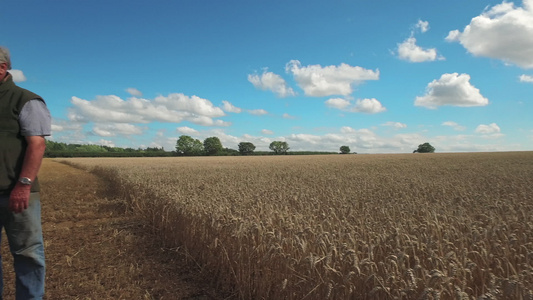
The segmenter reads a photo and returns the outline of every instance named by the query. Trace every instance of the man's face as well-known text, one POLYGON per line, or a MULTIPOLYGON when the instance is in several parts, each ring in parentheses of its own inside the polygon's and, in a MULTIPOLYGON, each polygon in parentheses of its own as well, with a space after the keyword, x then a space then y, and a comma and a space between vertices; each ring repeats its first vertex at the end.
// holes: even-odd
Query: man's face
POLYGON ((5 77, 7 74, 8 68, 7 63, 3 62, 0 62, 0 81, 2 81, 5 77))

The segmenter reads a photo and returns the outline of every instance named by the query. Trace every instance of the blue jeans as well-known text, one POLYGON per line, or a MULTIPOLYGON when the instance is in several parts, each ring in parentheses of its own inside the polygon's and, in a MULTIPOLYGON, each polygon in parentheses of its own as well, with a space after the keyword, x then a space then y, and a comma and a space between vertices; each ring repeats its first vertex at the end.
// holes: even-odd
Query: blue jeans
MULTIPOLYGON (((39 193, 31 193, 28 208, 21 213, 15 214, 8 209, 8 204, 9 200, 8 196, 0 196, 0 231, 5 228, 7 238, 9 243, 9 247, 14 259, 14 265, 16 280, 16 300, 25 300, 42 299, 44 295, 45 271, 45 265, 44 248, 41 221, 41 206, 39 193)), ((1 264, 0 265, 0 300, 2 299, 3 282, 1 264)))

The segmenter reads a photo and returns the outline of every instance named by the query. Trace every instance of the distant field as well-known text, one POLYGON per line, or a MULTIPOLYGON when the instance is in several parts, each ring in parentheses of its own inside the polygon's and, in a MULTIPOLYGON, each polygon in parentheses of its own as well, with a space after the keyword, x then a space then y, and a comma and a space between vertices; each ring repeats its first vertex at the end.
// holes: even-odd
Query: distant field
POLYGON ((291 156, 239 157, 114 158, 79 158, 58 160, 81 166, 107 178, 134 209, 145 217, 162 237, 168 247, 182 247, 188 251, 193 261, 204 268, 221 288, 234 291, 235 298, 248 299, 533 299, 533 152, 491 153, 291 156))

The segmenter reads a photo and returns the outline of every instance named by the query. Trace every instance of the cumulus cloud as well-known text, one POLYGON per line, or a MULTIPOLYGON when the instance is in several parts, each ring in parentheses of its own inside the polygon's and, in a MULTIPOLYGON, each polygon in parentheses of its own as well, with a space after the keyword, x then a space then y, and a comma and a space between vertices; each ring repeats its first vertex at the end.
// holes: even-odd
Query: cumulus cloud
POLYGON ((223 110, 227 112, 237 113, 241 113, 242 109, 234 106, 234 105, 229 102, 224 100, 223 103, 223 110))
POLYGON ((356 132, 356 129, 353 128, 348 126, 344 126, 340 128, 340 132, 343 133, 351 133, 356 132))
POLYGON ((253 115, 265 115, 269 113, 266 110, 262 109, 256 109, 254 110, 248 110, 249 113, 253 115))
POLYGON ((325 102, 327 106, 333 108, 349 112, 356 112, 367 113, 371 114, 378 113, 385 111, 386 109, 378 100, 373 98, 371 99, 364 99, 350 100, 339 98, 332 98, 325 102))
POLYGON ((296 119, 296 117, 291 115, 287 113, 285 113, 281 116, 285 119, 296 119))
POLYGON ((372 113, 377 113, 382 112, 386 110, 379 101, 373 98, 371 99, 364 99, 360 100, 360 99, 356 100, 355 106, 351 110, 357 112, 369 113, 374 114, 372 113))
POLYGON ((407 128, 407 124, 402 123, 398 122, 394 122, 390 121, 383 124, 381 125, 383 126, 392 127, 396 129, 400 129, 407 128))
POLYGON ((261 130, 262 135, 263 134, 270 135, 274 134, 274 132, 270 130, 266 129, 265 129, 261 130))
POLYGON ((490 57, 528 69, 533 67, 533 0, 523 0, 523 7, 515 7, 514 3, 508 2, 504 2, 489 9, 487 9, 480 15, 472 19, 469 25, 464 28, 463 32, 456 30, 450 31, 446 39, 448 41, 457 41, 471 53, 476 56, 490 57))
POLYGON ((166 96, 168 97, 162 96, 156 97, 154 101, 157 105, 162 105, 173 111, 182 110, 189 112, 196 115, 210 117, 214 118, 224 116, 224 112, 219 108, 214 106, 209 100, 205 99, 195 96, 190 97, 180 93, 176 93, 166 96))
POLYGON ((289 143, 291 150, 298 151, 298 150, 313 149, 329 151, 338 151, 338 145, 349 145, 352 151, 369 153, 378 152, 386 153, 389 152, 410 152, 425 138, 419 134, 398 134, 391 137, 386 137, 380 136, 368 129, 357 129, 347 126, 340 128, 338 133, 328 133, 323 135, 305 134, 291 134, 284 139, 289 143))
POLYGON ((297 83, 304 91, 305 95, 309 96, 318 97, 336 95, 341 95, 345 96, 350 95, 353 91, 353 86, 367 80, 379 80, 379 70, 370 70, 357 66, 353 66, 343 63, 338 66, 329 66, 323 67, 319 65, 302 66, 298 60, 291 60, 286 66, 286 71, 292 73, 297 83))
POLYGON ((27 79, 24 74, 23 71, 14 69, 10 69, 9 72, 12 76, 14 82, 23 82, 27 80, 27 79))
POLYGON ((519 78, 520 82, 522 82, 533 83, 533 76, 531 76, 523 74, 519 78))
POLYGON ((369 137, 374 137, 375 135, 375 133, 368 129, 357 129, 347 126, 342 126, 339 131, 344 134, 347 134, 352 135, 356 134, 369 137))
POLYGON ((111 137, 119 135, 139 135, 143 133, 143 130, 138 126, 132 124, 120 123, 116 123, 112 124, 98 124, 93 127, 93 133, 99 136, 106 137, 111 137))
POLYGON ((64 120, 53 118, 52 117, 52 122, 51 126, 52 130, 53 133, 57 132, 70 131, 79 131, 83 129, 82 124, 76 122, 72 122, 64 120))
POLYGON ((160 122, 179 123, 185 121, 189 121, 196 124, 206 126, 228 126, 229 123, 219 120, 214 119, 225 115, 224 111, 220 108, 216 107, 208 100, 195 96, 188 96, 181 94, 171 94, 167 96, 159 96, 152 100, 134 97, 124 100, 119 97, 113 95, 103 96, 98 96, 92 101, 81 99, 77 97, 71 97, 71 104, 74 106, 69 109, 68 117, 72 121, 80 122, 111 123, 141 123, 160 122))
POLYGON ((476 129, 475 131, 476 133, 485 134, 496 134, 501 132, 501 130, 499 126, 495 123, 492 123, 487 125, 483 124, 479 125, 476 129))
POLYGON ((209 117, 205 116, 196 116, 192 118, 191 117, 190 122, 200 125, 205 126, 212 126, 227 127, 231 125, 231 123, 230 122, 226 122, 222 120, 215 120, 209 117))
POLYGON ((269 72, 265 71, 260 75, 256 74, 252 74, 248 75, 248 79, 256 88, 264 90, 269 90, 275 93, 279 97, 284 97, 293 96, 296 94, 293 89, 289 87, 285 80, 279 75, 269 72))
POLYGON ((464 131, 466 128, 463 126, 462 126, 455 122, 451 121, 447 121, 440 124, 443 126, 447 126, 452 128, 457 131, 464 131))
POLYGON ((489 103, 488 99, 482 96, 479 90, 470 84, 470 75, 466 74, 450 73, 452 74, 443 74, 439 80, 434 80, 428 84, 425 95, 420 97, 416 97, 415 106, 422 106, 427 108, 434 109, 440 106, 447 105, 464 107, 479 106, 485 106, 489 103))
POLYGON ((398 52, 399 58, 411 62, 421 62, 441 60, 445 58, 441 56, 438 56, 436 48, 424 49, 419 46, 415 44, 417 39, 411 36, 399 45, 398 43, 398 52))
POLYGON ((289 145, 291 141, 296 142, 303 142, 307 143, 311 145, 319 145, 323 139, 323 137, 317 135, 307 134, 291 134, 286 138, 289 143, 289 145))
POLYGON ((420 29, 423 34, 429 30, 429 22, 425 21, 419 20, 417 24, 414 26, 419 29, 420 29))
POLYGON ((115 147, 115 143, 113 141, 102 139, 100 139, 100 140, 94 143, 91 144, 98 145, 99 145, 111 147, 115 147))
POLYGON ((127 88, 126 91, 127 92, 131 95, 135 97, 142 97, 142 92, 135 88, 127 88))
MULTIPOLYGON (((416 44, 416 39, 414 36, 415 32, 414 30, 411 32, 411 36, 401 43, 399 43, 397 49, 398 53, 398 57, 403 60, 416 63, 429 61, 442 60, 446 59, 442 56, 437 54, 436 48, 431 48, 425 49, 421 47, 416 44)), ((425 21, 419 20, 415 27, 415 28, 420 30, 423 34, 429 30, 429 22, 425 21)))
POLYGON ((346 99, 340 98, 333 98, 329 99, 325 102, 327 106, 338 109, 343 110, 350 106, 350 101, 346 99))
POLYGON ((176 131, 179 133, 187 135, 196 134, 198 133, 198 131, 194 129, 189 127, 183 126, 184 127, 180 127, 176 128, 176 131))
POLYGON ((52 123, 51 126, 52 133, 53 132, 60 132, 65 130, 65 128, 63 126, 52 123))

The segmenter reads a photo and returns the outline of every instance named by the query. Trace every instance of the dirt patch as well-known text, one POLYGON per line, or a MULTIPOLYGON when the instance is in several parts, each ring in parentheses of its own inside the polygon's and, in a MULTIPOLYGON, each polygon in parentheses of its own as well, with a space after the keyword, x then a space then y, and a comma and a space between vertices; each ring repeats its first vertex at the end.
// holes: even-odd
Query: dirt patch
MULTIPOLYGON (((162 249, 148 227, 129 211, 122 201, 112 197, 105 182, 92 174, 57 162, 46 158, 39 175, 42 187, 43 225, 47 263, 46 299, 223 299, 211 285, 207 275, 201 273, 180 249, 162 249)), ((4 299, 14 299, 14 282, 12 270, 12 260, 7 247, 7 241, 3 232, 2 252, 5 282, 4 299)))

